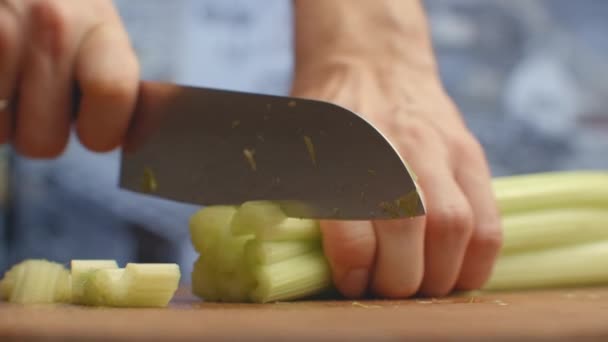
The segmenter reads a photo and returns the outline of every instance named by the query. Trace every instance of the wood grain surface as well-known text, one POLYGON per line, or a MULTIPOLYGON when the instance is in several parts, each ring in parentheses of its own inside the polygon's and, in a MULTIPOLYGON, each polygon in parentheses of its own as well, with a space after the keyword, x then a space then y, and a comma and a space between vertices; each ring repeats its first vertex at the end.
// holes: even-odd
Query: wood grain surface
POLYGON ((469 294, 439 299, 414 299, 399 301, 309 301, 260 305, 252 304, 224 304, 204 303, 189 295, 188 289, 181 289, 168 309, 127 309, 91 308, 66 305, 27 307, 0 302, 0 341, 55 340, 59 341, 118 340, 172 341, 191 340, 203 341, 230 340, 238 341, 261 340, 333 340, 337 341, 380 340, 564 340, 608 340, 608 288, 542 291, 514 293, 469 294))

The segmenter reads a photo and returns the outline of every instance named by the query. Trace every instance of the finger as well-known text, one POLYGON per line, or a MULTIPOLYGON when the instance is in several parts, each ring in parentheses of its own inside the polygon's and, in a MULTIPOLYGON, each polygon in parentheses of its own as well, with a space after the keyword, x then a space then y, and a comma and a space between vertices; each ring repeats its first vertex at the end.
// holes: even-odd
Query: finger
POLYGON ((78 136, 85 147, 98 152, 107 152, 119 146, 125 136, 136 102, 139 74, 139 66, 133 51, 129 44, 126 34, 120 25, 116 23, 101 24, 90 31, 84 39, 78 53, 76 65, 76 76, 82 91, 82 97, 79 110, 77 125, 78 136))
POLYGON ((16 87, 17 75, 19 67, 18 62, 21 49, 19 42, 19 26, 10 10, 0 4, 0 144, 4 144, 10 140, 12 133, 11 107, 9 108, 13 100, 16 87))
POLYGON ((33 157, 53 157, 61 153, 66 146, 69 134, 69 94, 71 74, 69 50, 65 16, 60 7, 55 2, 41 1, 33 4, 28 14, 30 26, 28 28, 30 35, 25 48, 25 58, 19 93, 18 118, 16 123, 15 142, 17 151, 25 155, 33 157))
POLYGON ((374 258, 376 250, 376 240, 374 230, 371 222, 367 221, 353 221, 349 222, 335 221, 323 221, 321 224, 324 252, 327 257, 331 267, 333 280, 336 287, 345 297, 359 297, 365 294, 374 262, 374 258))
MULTIPOLYGON (((490 172, 485 161, 477 159, 467 163, 463 163, 457 174, 457 180, 466 196, 471 204, 475 219, 473 232, 465 256, 461 272, 456 287, 462 290, 471 290, 480 288, 487 280, 491 274, 493 266, 502 245, 502 228, 499 213, 492 189, 490 172)), ((480 151, 476 156, 482 156, 480 151)))
POLYGON ((424 276, 419 290, 422 294, 432 296, 441 296, 450 292, 456 283, 468 241, 472 232, 473 218, 469 203, 455 181, 453 171, 448 159, 449 154, 437 131, 429 129, 429 125, 414 117, 408 117, 400 128, 400 135, 404 156, 418 176, 418 183, 424 196, 426 212, 426 218, 424 252, 424 276), (407 153, 414 150, 416 153, 407 153))
POLYGON ((420 217, 401 220, 374 221, 374 224, 378 245, 372 290, 377 295, 388 298, 403 298, 408 297, 416 293, 422 281, 424 270, 424 237, 425 217, 420 217))
POLYGON ((448 294, 453 288, 458 278, 467 245, 473 229, 473 218, 469 203, 455 181, 447 166, 439 166, 433 170, 429 170, 421 184, 425 190, 425 195, 427 206, 427 220, 425 246, 425 275, 420 289, 421 293, 430 296, 442 296, 448 294))

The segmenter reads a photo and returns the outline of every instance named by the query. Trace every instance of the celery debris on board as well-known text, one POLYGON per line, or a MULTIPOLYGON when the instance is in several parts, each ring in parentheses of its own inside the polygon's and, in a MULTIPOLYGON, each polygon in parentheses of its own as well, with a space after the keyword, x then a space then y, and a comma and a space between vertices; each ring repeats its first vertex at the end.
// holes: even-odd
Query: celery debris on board
MULTIPOLYGON (((608 284, 608 172, 594 171, 568 171, 508 176, 493 179, 493 187, 501 215, 504 234, 503 247, 491 277, 484 290, 508 290, 608 284)), ((267 302, 303 298, 331 287, 331 273, 321 247, 321 239, 318 221, 286 217, 278 204, 267 201, 251 201, 227 211, 221 207, 207 207, 196 213, 190 224, 192 242, 201 256, 194 265, 192 285, 194 294, 209 301, 240 301, 267 302), (239 278, 236 273, 248 276, 239 278), (198 248, 203 245, 216 247, 198 248)))
POLYGON ((72 260, 71 265, 71 273, 63 265, 45 260, 30 259, 13 266, 0 281, 0 299, 16 303, 31 304, 68 303, 95 306, 134 307, 166 307, 173 297, 178 288, 181 275, 178 264, 147 263, 128 263, 125 268, 119 268, 115 260, 72 260))

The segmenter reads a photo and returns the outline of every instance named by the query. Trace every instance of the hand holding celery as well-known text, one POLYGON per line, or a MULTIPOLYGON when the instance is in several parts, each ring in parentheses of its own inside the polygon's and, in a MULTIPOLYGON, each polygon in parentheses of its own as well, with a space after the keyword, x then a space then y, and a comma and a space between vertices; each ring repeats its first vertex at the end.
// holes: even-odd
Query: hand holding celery
MULTIPOLYGON (((608 284, 608 173, 580 171, 576 172, 559 172, 496 178, 493 182, 496 197, 501 211, 505 239, 503 248, 491 278, 483 289, 492 290, 507 290, 608 284)), ((201 255, 194 266, 192 287, 195 294, 209 301, 242 301, 265 302, 303 298, 331 287, 331 273, 321 247, 321 238, 316 221, 287 218, 276 204, 269 202, 258 201, 246 203, 239 207, 207 207, 192 217, 190 228, 193 244, 201 255)))

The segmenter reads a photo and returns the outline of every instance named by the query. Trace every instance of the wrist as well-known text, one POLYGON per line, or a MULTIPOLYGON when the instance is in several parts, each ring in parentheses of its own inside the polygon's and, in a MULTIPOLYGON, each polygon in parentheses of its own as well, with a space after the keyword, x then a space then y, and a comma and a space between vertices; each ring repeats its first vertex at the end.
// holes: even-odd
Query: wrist
POLYGON ((296 17, 295 56, 296 73, 302 70, 314 70, 329 64, 342 64, 357 65, 375 69, 433 75, 437 73, 435 58, 433 53, 426 21, 421 4, 417 1, 363 1, 349 2, 341 0, 295 0, 296 17))

